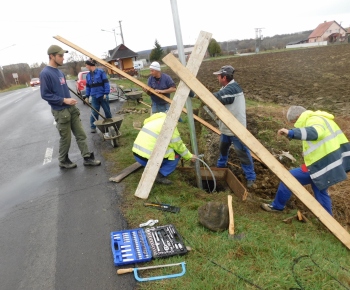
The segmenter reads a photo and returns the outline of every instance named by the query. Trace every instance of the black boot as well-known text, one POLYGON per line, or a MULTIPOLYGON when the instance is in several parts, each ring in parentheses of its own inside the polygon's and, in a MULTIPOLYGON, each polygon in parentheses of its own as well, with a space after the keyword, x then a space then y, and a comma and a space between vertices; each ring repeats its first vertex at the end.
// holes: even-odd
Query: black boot
POLYGON ((171 181, 165 177, 160 173, 158 173, 156 178, 155 181, 160 184, 168 185, 172 184, 172 181, 171 181))
POLYGON ((68 154, 65 159, 65 161, 59 162, 59 167, 63 168, 70 169, 77 167, 77 164, 74 163, 69 159, 68 154))
POLYGON ((101 164, 101 161, 97 160, 95 160, 94 155, 94 154, 95 153, 91 152, 89 157, 84 157, 84 166, 97 166, 101 164))

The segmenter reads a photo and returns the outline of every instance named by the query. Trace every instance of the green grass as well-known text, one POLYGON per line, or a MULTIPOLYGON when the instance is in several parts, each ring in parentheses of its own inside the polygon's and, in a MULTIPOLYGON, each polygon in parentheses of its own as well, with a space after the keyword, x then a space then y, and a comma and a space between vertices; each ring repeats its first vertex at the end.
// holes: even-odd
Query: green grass
MULTIPOLYGON (((235 233, 245 235, 241 240, 229 239, 227 231, 219 233, 210 231, 198 223, 198 208, 210 201, 220 201, 226 204, 228 191, 209 194, 188 183, 188 177, 176 170, 170 177, 174 184, 167 186, 154 184, 147 201, 167 203, 182 208, 179 214, 167 213, 143 206, 144 201, 134 196, 143 172, 142 168, 123 180, 125 187, 122 210, 130 228, 138 228, 139 224, 151 219, 159 219, 158 225, 173 224, 185 240, 185 244, 193 249, 185 255, 153 260, 146 264, 137 264, 136 267, 167 264, 185 261, 187 270, 185 275, 179 278, 137 284, 141 289, 282 289, 299 288, 296 278, 304 289, 345 289, 332 276, 350 289, 350 257, 348 249, 327 230, 316 218, 311 218, 310 224, 294 221, 290 224, 282 223, 284 218, 294 215, 295 211, 286 212, 281 214, 273 214, 262 211, 259 207, 259 203, 253 200, 243 202, 234 196, 235 233), (295 258, 306 256, 295 262, 295 258)), ((139 131, 134 129, 132 125, 135 121, 143 121, 150 114, 131 114, 125 116, 121 129, 120 146, 112 153, 105 153, 107 158, 115 164, 112 168, 111 176, 115 175, 123 169, 135 162, 131 150, 133 142, 139 131)), ((265 131, 257 137, 268 143, 276 133, 275 129, 268 129, 280 125, 279 123, 271 125, 274 119, 267 117, 259 120, 259 127, 265 127, 265 131)), ((179 268, 155 269, 139 272, 141 277, 150 277, 180 272, 179 268)), ((177 125, 186 144, 190 143, 186 117, 184 122, 177 125)), ((209 129, 204 128, 200 133, 198 143, 204 142, 209 129)), ((141 103, 136 107, 145 108, 141 103)), ((187 161, 184 166, 192 166, 187 161)), ((149 102, 147 95, 144 102, 149 102)))
POLYGON ((12 91, 20 89, 27 88, 27 86, 22 84, 18 84, 20 85, 12 85, 11 87, 1 90, 0 91, 1 92, 5 92, 12 91))

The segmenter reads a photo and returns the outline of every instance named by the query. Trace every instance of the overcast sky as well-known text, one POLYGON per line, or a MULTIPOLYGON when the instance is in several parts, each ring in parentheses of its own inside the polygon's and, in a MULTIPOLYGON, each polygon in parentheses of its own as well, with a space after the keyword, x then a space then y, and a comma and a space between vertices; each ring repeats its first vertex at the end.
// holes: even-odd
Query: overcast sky
MULTIPOLYGON (((2 4, 0 22, 0 65, 23 63, 34 64, 48 61, 47 48, 52 44, 57 44, 72 52, 71 48, 53 38, 53 36, 59 35, 89 52, 101 58, 110 50, 116 47, 113 29, 120 34, 119 21, 121 22, 125 45, 135 52, 153 48, 156 38, 161 46, 176 45, 173 17, 171 6, 171 0, 123 0, 84 1, 70 0, 55 1, 39 0, 34 1, 22 0, 6 1, 6 5, 2 4), (111 32, 101 31, 102 28, 111 32)), ((188 44, 194 44, 201 31, 211 32, 216 40, 221 42, 226 40, 255 38, 255 28, 262 28, 262 36, 271 36, 315 29, 322 22, 335 20, 345 28, 350 27, 350 0, 334 0, 330 1, 308 0, 296 0, 287 2, 274 0, 227 1, 191 0, 177 0, 183 43, 188 44)), ((121 44, 121 35, 116 35, 117 45, 121 44)))

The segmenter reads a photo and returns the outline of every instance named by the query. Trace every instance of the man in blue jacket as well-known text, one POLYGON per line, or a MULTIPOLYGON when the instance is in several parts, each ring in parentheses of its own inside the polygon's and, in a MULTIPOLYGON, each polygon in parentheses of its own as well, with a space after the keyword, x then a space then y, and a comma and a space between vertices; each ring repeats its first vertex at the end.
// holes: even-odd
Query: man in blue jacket
MULTIPOLYGON (((91 97, 91 104, 98 112, 102 106, 106 118, 112 118, 109 103, 109 99, 110 85, 106 74, 103 69, 96 68, 96 61, 92 59, 85 61, 86 67, 89 71, 86 77, 86 97, 88 101, 90 95, 91 97)), ((96 133, 96 126, 93 122, 99 119, 99 115, 96 111, 92 110, 91 111, 90 123, 91 127, 91 133, 96 133)))
POLYGON ((77 104, 77 100, 71 98, 64 74, 57 68, 63 65, 64 54, 69 52, 56 45, 51 45, 48 49, 49 61, 49 65, 42 70, 40 74, 40 80, 41 84, 40 89, 42 98, 47 101, 51 107, 51 111, 55 119, 57 128, 60 134, 59 149, 59 167, 69 169, 77 167, 78 166, 69 159, 68 154, 71 142, 71 131, 74 135, 84 161, 84 166, 96 166, 101 164, 101 162, 94 159, 94 154, 89 151, 86 139, 87 138, 80 119, 80 111, 75 105, 77 104))

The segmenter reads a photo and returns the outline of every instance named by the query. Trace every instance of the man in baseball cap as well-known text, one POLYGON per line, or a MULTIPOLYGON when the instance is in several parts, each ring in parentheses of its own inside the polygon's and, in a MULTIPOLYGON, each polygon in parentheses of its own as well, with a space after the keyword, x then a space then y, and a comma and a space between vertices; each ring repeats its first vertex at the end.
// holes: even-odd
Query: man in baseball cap
POLYGON ((48 55, 55 54, 60 54, 64 55, 62 54, 67 53, 69 52, 67 50, 63 50, 60 46, 56 45, 51 45, 48 49, 47 53, 48 55))
MULTIPOLYGON (((234 79, 233 77, 235 69, 229 65, 224 65, 220 70, 213 73, 217 78, 219 83, 222 87, 219 92, 212 93, 231 113, 245 128, 246 126, 246 111, 245 98, 242 89, 234 79)), ((254 164, 249 149, 243 144, 239 138, 235 136, 229 128, 220 119, 219 128, 221 133, 219 146, 220 156, 217 162, 217 167, 227 167, 227 166, 230 145, 234 145, 233 146, 239 159, 247 181, 247 187, 252 187, 256 178, 256 174, 254 170, 254 164)))
POLYGON ((235 70, 232 66, 228 65, 226 65, 222 67, 221 68, 219 71, 213 73, 213 74, 218 75, 231 75, 233 76, 235 70))

